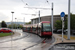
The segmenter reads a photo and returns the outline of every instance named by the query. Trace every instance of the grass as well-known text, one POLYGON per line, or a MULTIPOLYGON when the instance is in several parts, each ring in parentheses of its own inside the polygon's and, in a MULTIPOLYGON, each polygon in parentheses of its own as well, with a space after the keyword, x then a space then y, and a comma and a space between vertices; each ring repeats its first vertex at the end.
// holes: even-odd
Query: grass
POLYGON ((12 34, 10 33, 0 33, 0 37, 9 36, 12 34))
MULTIPOLYGON (((74 36, 70 36, 71 41, 72 40, 75 40, 75 37, 74 36)), ((63 36, 66 40, 67 38, 68 40, 67 35, 64 35, 63 36)), ((61 36, 62 38, 62 35, 58 35, 61 36)))

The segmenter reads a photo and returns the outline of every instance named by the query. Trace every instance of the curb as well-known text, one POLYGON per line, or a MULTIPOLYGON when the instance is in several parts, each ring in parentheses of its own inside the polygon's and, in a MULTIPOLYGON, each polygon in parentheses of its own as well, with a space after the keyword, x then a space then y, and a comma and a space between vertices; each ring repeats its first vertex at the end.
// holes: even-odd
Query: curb
POLYGON ((58 39, 53 36, 55 38, 55 42, 53 44, 52 42, 52 46, 51 44, 49 49, 53 47, 57 41, 57 40, 58 39))
POLYGON ((59 43, 55 44, 55 45, 60 44, 75 44, 75 42, 63 42, 59 43))
POLYGON ((58 40, 59 39, 54 37, 56 36, 52 36, 55 38, 55 42, 53 43, 52 44, 49 49, 51 49, 54 45, 63 44, 74 44, 75 46, 75 42, 64 42, 56 43, 58 40))

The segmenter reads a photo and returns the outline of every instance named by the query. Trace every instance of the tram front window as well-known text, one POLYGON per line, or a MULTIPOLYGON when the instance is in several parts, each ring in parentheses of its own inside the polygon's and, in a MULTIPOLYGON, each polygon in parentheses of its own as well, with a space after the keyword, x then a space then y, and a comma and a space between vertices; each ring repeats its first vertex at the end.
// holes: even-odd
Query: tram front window
POLYGON ((43 31, 51 31, 51 24, 49 23, 43 23, 43 31))

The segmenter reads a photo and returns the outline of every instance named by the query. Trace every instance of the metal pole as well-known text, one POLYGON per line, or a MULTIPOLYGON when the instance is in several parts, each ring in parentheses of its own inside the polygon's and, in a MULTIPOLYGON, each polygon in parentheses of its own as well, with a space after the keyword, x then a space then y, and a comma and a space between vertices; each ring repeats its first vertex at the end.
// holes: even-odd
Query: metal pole
POLYGON ((51 22, 52 26, 52 35, 53 33, 53 2, 52 4, 52 10, 51 8, 52 12, 52 19, 51 17, 52 21, 51 20, 52 24, 51 22))
POLYGON ((68 40, 70 40, 70 0, 68 0, 68 40))
POLYGON ((64 23, 62 19, 62 21, 62 43, 63 41, 63 35, 64 23))
POLYGON ((17 20, 17 31, 18 29, 18 18, 17 20))
POLYGON ((13 13, 15 12, 11 12, 12 14, 12 30, 13 28, 13 13))
POLYGON ((24 18, 24 25, 25 23, 25 16, 24 18))
POLYGON ((40 22, 40 10, 39 12, 39 24, 40 22))
MULTIPOLYGON (((13 29, 13 13, 15 12, 11 12, 12 14, 12 21, 11 26, 12 24, 12 31, 13 29)), ((11 49, 12 47, 12 32, 11 34, 11 49)))
POLYGON ((16 31, 16 19, 18 18, 15 18, 15 33, 16 31))

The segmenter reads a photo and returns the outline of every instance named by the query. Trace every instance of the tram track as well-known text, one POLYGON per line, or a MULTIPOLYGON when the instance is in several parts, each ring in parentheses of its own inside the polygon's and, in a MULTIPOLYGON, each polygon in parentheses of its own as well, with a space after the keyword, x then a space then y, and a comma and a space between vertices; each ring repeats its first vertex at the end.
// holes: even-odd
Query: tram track
MULTIPOLYGON (((23 32, 23 36, 19 38, 16 38, 16 39, 12 39, 12 41, 16 42, 16 40, 20 40, 20 39, 23 40, 23 43, 25 41, 25 42, 30 42, 30 43, 32 42, 33 44, 26 47, 23 49, 23 48, 21 48, 22 50, 27 50, 31 48, 34 48, 34 45, 36 47, 36 46, 39 46, 40 44, 45 44, 41 42, 44 41, 44 39, 46 44, 50 44, 51 42, 50 41, 52 41, 52 39, 50 38, 49 39, 47 38, 46 40, 45 38, 41 38, 39 36, 31 33, 23 32), (36 39, 38 39, 37 41, 36 39), (26 40, 23 39, 26 39, 26 40), (24 34, 26 34, 24 35, 24 34), (38 37, 38 38, 37 37, 38 37)), ((44 47, 49 45, 43 45, 41 46, 42 49, 44 47)), ((18 46, 15 48, 13 45, 14 48, 16 49, 17 48, 19 49, 20 48, 20 46, 18 46)), ((9 46, 9 47, 3 47, 3 48, 6 48, 9 49, 9 48, 12 48, 9 46)), ((1 43, 7 42, 11 40, 5 41, 4 42, 0 42, 1 43)), ((2 48, 1 46, 0 48, 2 48)), ((21 46, 22 47, 22 46, 21 46)))
POLYGON ((44 43, 45 43, 45 45, 41 46, 41 48, 47 47, 46 46, 50 46, 53 42, 56 39, 54 37, 52 37, 53 39, 50 38, 44 38, 40 43, 34 44, 34 45, 30 46, 29 47, 25 48, 23 50, 26 50, 31 48, 35 46, 38 46, 39 44, 43 43, 44 40, 46 41, 44 43), (54 40, 53 39, 54 39, 54 40), (47 45, 46 44, 47 44, 47 45))
MULTIPOLYGON (((2 43, 7 42, 12 40, 13 41, 18 40, 24 38, 25 38, 30 35, 27 34, 21 37, 19 37, 19 36, 14 38, 3 41, 0 41, 0 43, 2 43)), ((10 38, 11 38, 11 37, 10 36, 10 38)))

